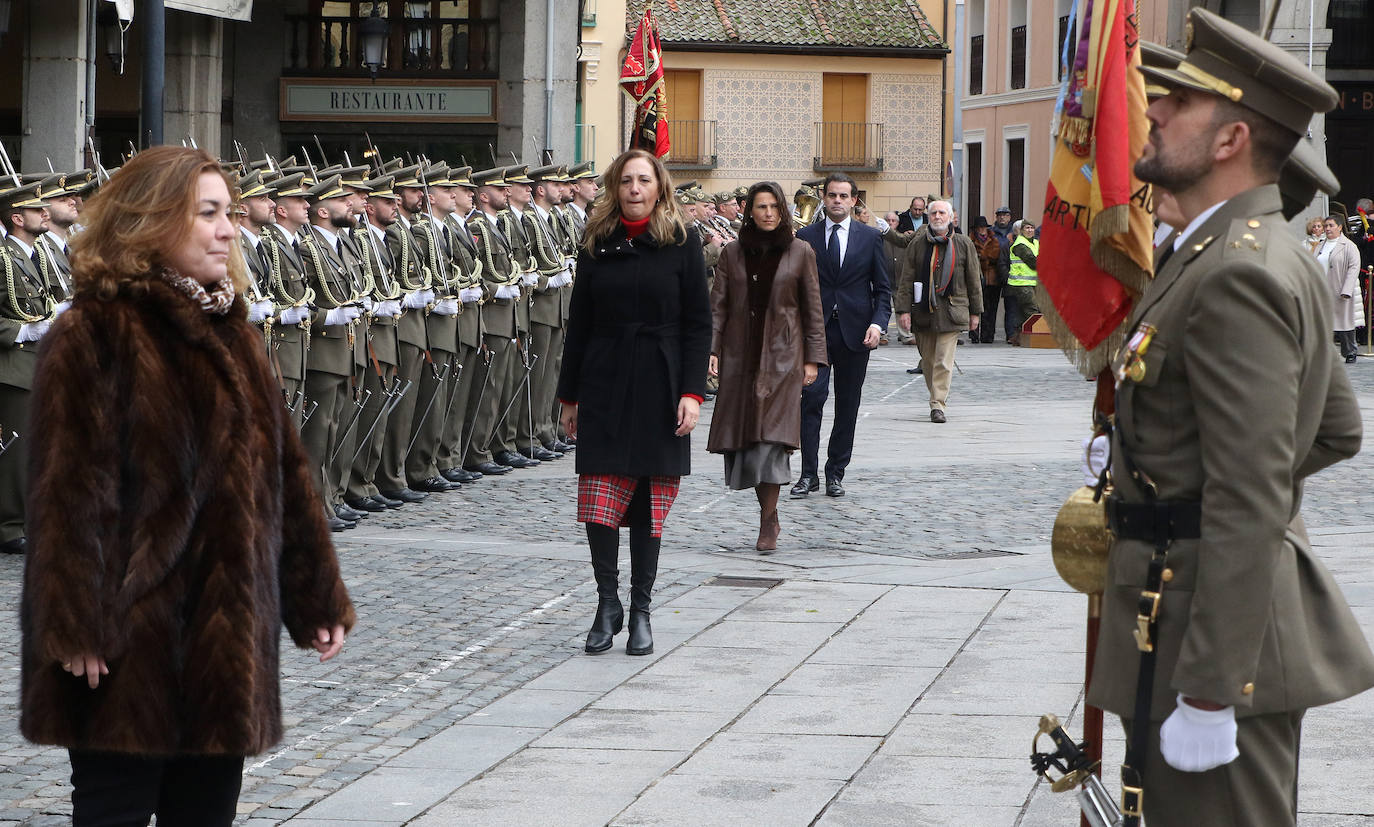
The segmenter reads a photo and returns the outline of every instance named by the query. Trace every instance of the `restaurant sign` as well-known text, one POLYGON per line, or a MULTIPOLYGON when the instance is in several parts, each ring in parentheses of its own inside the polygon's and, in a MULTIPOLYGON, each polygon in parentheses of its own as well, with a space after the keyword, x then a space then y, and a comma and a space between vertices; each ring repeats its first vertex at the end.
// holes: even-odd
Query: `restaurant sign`
POLYGON ((352 83, 326 79, 281 78, 280 117, 284 121, 415 122, 438 123, 495 122, 495 81, 440 81, 396 80, 373 83, 352 83))

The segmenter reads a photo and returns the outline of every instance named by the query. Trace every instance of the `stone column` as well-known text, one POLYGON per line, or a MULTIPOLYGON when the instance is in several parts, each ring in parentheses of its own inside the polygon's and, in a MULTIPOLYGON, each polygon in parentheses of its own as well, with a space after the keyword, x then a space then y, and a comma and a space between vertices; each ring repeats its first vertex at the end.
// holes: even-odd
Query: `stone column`
POLYGON ((85 138, 87 47, 86 3, 82 0, 49 0, 30 7, 23 94, 23 136, 22 158, 10 155, 21 171, 38 172, 47 170, 47 158, 60 171, 81 168, 81 154, 85 138))
POLYGON ((188 137, 212 154, 219 152, 221 144, 221 113, 223 82, 223 19, 209 15, 188 13, 169 9, 166 13, 166 86, 164 96, 165 118, 165 144, 178 145, 188 137))
POLYGON ((577 3, 554 3, 554 19, 548 19, 545 0, 526 0, 522 3, 503 3, 501 7, 500 80, 498 87, 498 149, 504 158, 512 151, 524 161, 536 163, 545 144, 545 79, 551 69, 554 80, 552 147, 558 162, 572 162, 574 141, 579 23, 577 3), (554 66, 546 67, 546 34, 548 30, 554 32, 554 66))

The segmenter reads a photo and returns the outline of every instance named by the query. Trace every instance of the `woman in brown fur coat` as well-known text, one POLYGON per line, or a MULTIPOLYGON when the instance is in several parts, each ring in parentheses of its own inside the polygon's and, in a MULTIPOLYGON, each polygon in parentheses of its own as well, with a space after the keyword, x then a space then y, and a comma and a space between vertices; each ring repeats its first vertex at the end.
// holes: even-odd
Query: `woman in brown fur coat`
POLYGON ((146 824, 154 812, 160 825, 232 823, 245 757, 271 748, 282 736, 277 647, 283 622, 296 644, 333 658, 354 618, 307 462, 268 364, 261 331, 247 324, 245 304, 234 296, 246 277, 230 218, 230 186, 212 157, 200 150, 160 147, 140 153, 112 178, 85 213, 87 228, 74 244, 75 299, 44 340, 32 395, 27 561, 22 604, 22 733, 33 742, 68 747, 72 767, 74 824, 146 824))

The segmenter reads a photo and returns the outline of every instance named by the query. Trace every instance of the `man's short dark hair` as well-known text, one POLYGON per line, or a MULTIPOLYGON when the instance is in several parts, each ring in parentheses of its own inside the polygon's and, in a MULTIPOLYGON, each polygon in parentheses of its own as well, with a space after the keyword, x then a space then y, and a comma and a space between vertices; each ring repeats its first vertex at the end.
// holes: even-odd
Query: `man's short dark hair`
POLYGON ((852 177, 845 173, 841 172, 831 172, 825 179, 822 189, 822 194, 828 192, 829 186, 833 183, 847 183, 850 187, 850 195, 857 196, 858 190, 857 183, 852 177))
POLYGON ((1266 116, 1225 98, 1219 98, 1213 117, 1213 126, 1218 128, 1225 123, 1242 122, 1248 126, 1252 148, 1252 164, 1255 172, 1276 177, 1290 156, 1300 136, 1266 116))

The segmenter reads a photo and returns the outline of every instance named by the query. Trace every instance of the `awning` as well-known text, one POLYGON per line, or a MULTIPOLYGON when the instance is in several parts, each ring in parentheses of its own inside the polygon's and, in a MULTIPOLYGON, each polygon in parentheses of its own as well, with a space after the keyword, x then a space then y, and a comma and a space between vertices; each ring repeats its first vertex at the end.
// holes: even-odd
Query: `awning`
POLYGON ((164 0, 166 8, 208 15, 246 22, 251 20, 253 0, 164 0))

